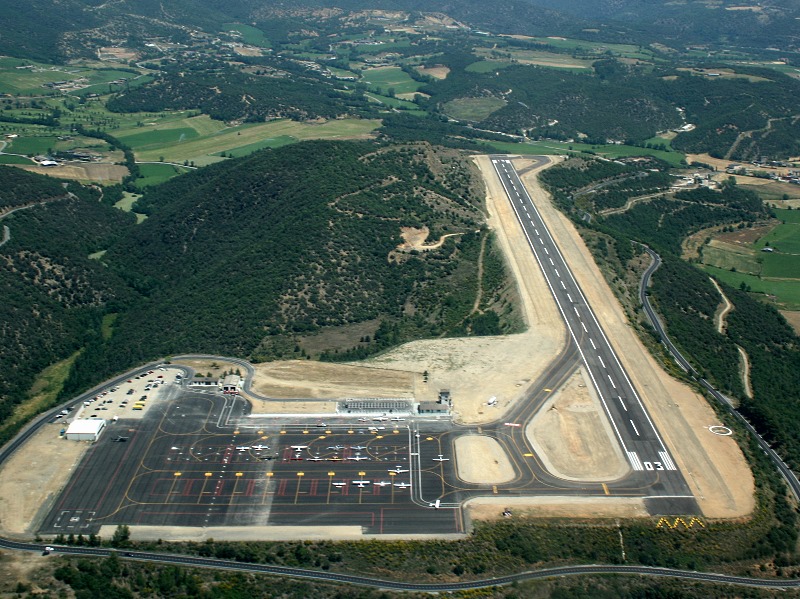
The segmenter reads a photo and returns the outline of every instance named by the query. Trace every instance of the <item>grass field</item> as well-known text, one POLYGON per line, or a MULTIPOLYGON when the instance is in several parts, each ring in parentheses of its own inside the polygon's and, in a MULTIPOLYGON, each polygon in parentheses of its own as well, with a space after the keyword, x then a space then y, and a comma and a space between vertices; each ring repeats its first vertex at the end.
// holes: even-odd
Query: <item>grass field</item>
POLYGON ((399 67, 379 67, 381 68, 368 69, 362 73, 362 81, 369 86, 369 89, 375 91, 380 89, 385 95, 391 87, 397 94, 404 93, 408 93, 416 91, 423 85, 413 79, 399 67))
POLYGON ((738 272, 756 275, 762 273, 762 263, 759 261, 765 256, 745 247, 739 248, 735 247, 731 244, 720 244, 712 241, 712 244, 704 246, 702 250, 702 262, 706 265, 712 266, 726 270, 734 269, 738 272))
POLYGON ((709 266, 703 266, 704 270, 730 285, 738 288, 743 283, 749 286, 752 292, 765 294, 773 297, 771 302, 781 308, 789 310, 800 310, 800 281, 777 281, 765 279, 743 273, 730 271, 709 266))
POLYGON ((465 69, 465 71, 475 73, 485 73, 505 68, 514 64, 508 61, 482 60, 468 65, 465 69))
MULTIPOLYGON (((592 69, 593 59, 587 59, 575 58, 569 54, 549 52, 544 50, 522 49, 516 49, 510 48, 505 51, 510 54, 512 58, 521 64, 529 64, 562 69, 567 69, 577 71, 586 71, 592 69)), ((491 62, 491 58, 494 48, 484 47, 486 48, 476 48, 475 54, 483 57, 491 62)))
MULTIPOLYGON (((133 205, 140 195, 129 192, 123 192, 123 199, 115 203, 114 207, 127 212, 133 212, 133 205)), ((147 219, 147 215, 134 212, 137 219, 137 225, 147 219)))
POLYGON ((52 136, 28 137, 22 136, 12 141, 7 150, 8 152, 20 154, 33 155, 46 154, 50 148, 56 148, 57 137, 52 136))
POLYGON ((200 137, 198 131, 191 127, 175 127, 177 128, 154 129, 128 135, 117 134, 117 138, 124 142, 135 151, 140 151, 160 147, 169 143, 179 143, 200 137))
POLYGON ((224 154, 228 157, 233 157, 237 158, 265 148, 275 148, 290 144, 299 141, 295 138, 287 135, 284 135, 273 138, 269 138, 250 144, 238 147, 231 151, 217 153, 216 155, 222 156, 224 154))
POLYGON ((236 128, 225 128, 215 134, 201 136, 195 139, 179 143, 166 144, 158 149, 152 149, 136 153, 137 160, 146 161, 159 161, 162 155, 167 162, 194 161, 196 165, 203 165, 220 160, 219 155, 222 151, 236 153, 237 149, 283 136, 290 137, 297 140, 318 139, 344 139, 365 136, 381 125, 379 120, 361 119, 342 119, 329 121, 322 124, 309 124, 286 120, 274 121, 266 123, 244 125, 236 128))
POLYGON ((587 41, 574 39, 562 38, 515 36, 519 39, 523 39, 538 44, 545 44, 558 49, 583 52, 583 53, 600 55, 604 53, 609 52, 613 55, 629 58, 635 58, 647 60, 653 58, 653 53, 645 48, 630 44, 619 44, 587 41))
POLYGON ((394 108, 399 108, 407 111, 424 113, 417 105, 410 101, 392 97, 375 93, 365 93, 366 97, 375 102, 394 108))
POLYGON ((247 44, 267 48, 271 48, 271 43, 260 29, 249 25, 234 23, 227 23, 223 25, 223 32, 232 31, 240 32, 242 41, 247 44))
POLYGON ((124 77, 130 79, 136 76, 129 72, 117 70, 108 70, 83 66, 58 66, 36 63, 32 61, 7 57, 0 57, 0 93, 23 94, 42 94, 47 93, 51 90, 42 87, 43 84, 56 81, 71 81, 80 78, 87 78, 89 86, 95 89, 70 90, 70 93, 82 94, 94 92, 99 93, 108 91, 107 82, 124 77), (31 66, 33 68, 17 68, 31 66))
POLYGON ((140 164, 139 168, 142 178, 136 180, 135 184, 137 188, 142 189, 146 187, 162 183, 172 178, 189 170, 181 167, 168 164, 140 164))
POLYGON ((499 98, 491 97, 482 97, 480 98, 459 98, 446 103, 443 108, 444 113, 455 119, 475 122, 483 120, 492 113, 506 105, 506 101, 499 98))
POLYGON ((493 142, 485 144, 494 152, 530 155, 543 154, 576 154, 583 151, 592 152, 600 156, 611 159, 630 156, 653 156, 661 159, 676 167, 682 166, 684 155, 678 152, 669 152, 624 145, 595 145, 549 141, 523 143, 505 142, 493 142))
POLYGON ((21 156, 10 155, 4 154, 0 154, 0 164, 33 164, 33 161, 21 156))

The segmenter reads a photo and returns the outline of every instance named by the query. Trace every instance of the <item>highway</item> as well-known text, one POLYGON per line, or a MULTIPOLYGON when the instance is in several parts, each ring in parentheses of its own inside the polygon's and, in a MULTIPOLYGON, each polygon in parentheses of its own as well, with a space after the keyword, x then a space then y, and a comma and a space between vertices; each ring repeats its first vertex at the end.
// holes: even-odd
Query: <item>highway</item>
POLYGON ((634 471, 658 471, 662 479, 675 489, 675 498, 692 496, 631 381, 620 362, 612 345, 603 330, 551 234, 521 181, 511 161, 504 156, 491 156, 493 166, 503 186, 573 341, 576 345, 619 443, 634 471))
POLYGON ((649 247, 644 246, 645 250, 651 258, 651 263, 643 275, 640 286, 639 294, 646 316, 675 361, 688 375, 692 379, 705 389, 739 422, 746 428, 773 463, 787 484, 796 501, 800 501, 800 482, 794 473, 748 421, 735 408, 730 399, 716 389, 705 379, 701 376, 680 352, 669 338, 660 320, 651 305, 647 290, 651 276, 661 266, 661 257, 649 247))

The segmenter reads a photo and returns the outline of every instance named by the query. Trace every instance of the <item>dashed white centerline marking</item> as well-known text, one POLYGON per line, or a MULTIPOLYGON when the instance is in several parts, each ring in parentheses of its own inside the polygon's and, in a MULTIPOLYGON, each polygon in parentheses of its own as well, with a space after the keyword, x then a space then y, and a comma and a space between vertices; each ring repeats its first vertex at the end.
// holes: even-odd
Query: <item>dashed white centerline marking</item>
POLYGON ((577 316, 580 318, 580 314, 577 308, 578 307, 574 307, 574 310, 577 316))
POLYGON ((595 344, 591 338, 590 337, 589 341, 593 348, 593 349, 597 349, 595 345, 595 344))
POLYGON ((554 273, 555 271, 556 276, 560 278, 560 275, 558 270, 556 269, 554 269, 554 273))
POLYGON ((544 245, 544 243, 542 239, 541 238, 540 236, 539 240, 541 245, 544 245))
POLYGON ((526 206, 524 205, 523 204, 523 208, 527 213, 528 211, 528 210, 526 206))
POLYGON ((588 332, 588 331, 584 323, 582 322, 581 321, 581 325, 584 331, 587 332, 588 332))
POLYGON ((598 355, 597 357, 600 362, 601 366, 605 369, 606 367, 603 360, 602 360, 601 356, 598 355))
POLYGON ((547 248, 545 246, 544 250, 547 255, 549 255, 549 252, 547 248))
POLYGON ((621 397, 618 397, 618 399, 624 411, 628 412, 626 405, 621 397))
POLYGON ((568 292, 567 296, 570 303, 572 303, 573 300, 572 299, 570 294, 568 292))
POLYGON ((538 236, 539 236, 539 234, 538 229, 534 229, 535 234, 538 236))
POLYGON ((553 258, 549 258, 549 260, 552 266, 553 264, 554 266, 554 263, 552 259, 553 258))
POLYGON ((638 430, 636 426, 632 420, 629 420, 634 431, 637 436, 640 436, 638 430))
POLYGON ((616 386, 613 380, 609 374, 608 377, 608 378, 613 388, 616 389, 616 386))
POLYGON ((563 281, 560 281, 562 288, 562 289, 566 290, 566 287, 563 281))

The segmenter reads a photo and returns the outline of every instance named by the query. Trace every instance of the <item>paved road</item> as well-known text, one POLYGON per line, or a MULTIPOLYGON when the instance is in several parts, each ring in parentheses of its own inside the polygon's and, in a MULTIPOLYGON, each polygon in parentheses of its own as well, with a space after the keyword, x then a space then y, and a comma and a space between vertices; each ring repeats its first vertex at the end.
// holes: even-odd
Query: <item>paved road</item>
POLYGON ((676 363, 694 380, 704 388, 733 416, 746 428, 773 463, 789 487, 796 500, 800 501, 800 482, 794 473, 748 421, 735 408, 729 398, 714 388, 707 380, 703 378, 680 352, 669 338, 660 320, 651 305, 647 290, 651 276, 660 266, 662 262, 660 256, 651 249, 645 246, 644 248, 651 258, 651 263, 643 275, 640 286, 639 295, 646 315, 676 363))
POLYGON ((491 156, 492 162, 515 212, 573 341, 576 345, 617 438, 633 470, 658 472, 663 488, 657 494, 677 500, 686 499, 689 506, 695 502, 682 475, 679 471, 617 355, 536 207, 519 177, 510 159, 503 156, 491 156))

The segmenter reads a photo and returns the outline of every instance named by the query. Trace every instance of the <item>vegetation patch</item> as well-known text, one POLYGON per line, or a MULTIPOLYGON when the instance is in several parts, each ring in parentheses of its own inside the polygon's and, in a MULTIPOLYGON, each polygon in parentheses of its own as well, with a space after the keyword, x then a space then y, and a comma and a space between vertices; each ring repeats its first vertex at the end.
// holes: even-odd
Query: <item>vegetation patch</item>
POLYGON ((506 101, 500 98, 488 96, 486 97, 464 98, 455 99, 445 104, 442 111, 449 116, 458 120, 477 122, 486 118, 492 113, 506 105, 506 101))

